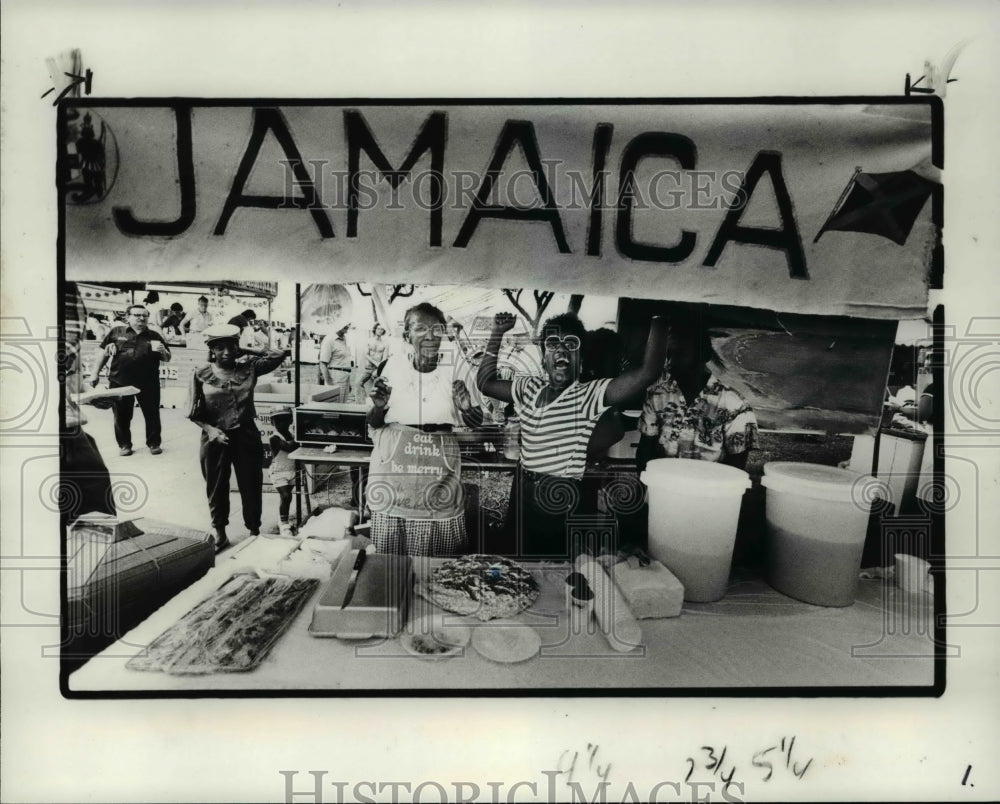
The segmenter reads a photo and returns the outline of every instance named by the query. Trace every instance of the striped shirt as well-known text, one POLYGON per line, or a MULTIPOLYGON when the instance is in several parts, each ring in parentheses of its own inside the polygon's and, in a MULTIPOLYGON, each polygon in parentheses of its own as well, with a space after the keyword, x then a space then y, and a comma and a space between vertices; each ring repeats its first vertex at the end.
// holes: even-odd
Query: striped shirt
POLYGON ((584 383, 574 382, 552 402, 543 406, 539 404, 539 398, 548 384, 548 378, 539 376, 519 376, 511 383, 514 408, 521 424, 521 463, 526 470, 562 477, 582 478, 586 467, 586 451, 589 440, 598 419, 609 406, 604 402, 605 392, 612 381, 608 378, 584 383))

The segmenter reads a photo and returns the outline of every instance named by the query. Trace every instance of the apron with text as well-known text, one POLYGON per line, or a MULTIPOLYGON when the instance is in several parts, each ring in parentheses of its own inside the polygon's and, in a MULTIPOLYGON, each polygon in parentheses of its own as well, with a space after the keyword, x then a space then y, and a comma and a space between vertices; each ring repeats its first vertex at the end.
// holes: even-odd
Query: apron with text
POLYGON ((460 473, 461 465, 459 447, 450 433, 429 433, 404 425, 391 423, 373 432, 373 447, 365 496, 371 512, 410 519, 445 519, 461 515, 464 509, 460 473))

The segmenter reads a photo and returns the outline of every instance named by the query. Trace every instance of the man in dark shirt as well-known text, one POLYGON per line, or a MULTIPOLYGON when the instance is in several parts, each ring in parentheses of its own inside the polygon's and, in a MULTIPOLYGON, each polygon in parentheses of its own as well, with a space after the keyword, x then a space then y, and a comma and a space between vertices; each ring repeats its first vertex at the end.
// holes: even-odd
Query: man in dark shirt
MULTIPOLYGON (((113 388, 131 385, 139 389, 137 399, 146 423, 146 443, 153 455, 161 454, 160 391, 159 364, 170 360, 170 352, 162 336, 149 328, 149 312, 143 305, 131 305, 127 312, 127 325, 113 328, 100 344, 104 350, 91 378, 91 385, 96 387, 102 367, 110 360, 109 387, 113 388)), ((135 403, 132 396, 116 399, 113 407, 115 436, 122 456, 132 455, 131 423, 135 403)))

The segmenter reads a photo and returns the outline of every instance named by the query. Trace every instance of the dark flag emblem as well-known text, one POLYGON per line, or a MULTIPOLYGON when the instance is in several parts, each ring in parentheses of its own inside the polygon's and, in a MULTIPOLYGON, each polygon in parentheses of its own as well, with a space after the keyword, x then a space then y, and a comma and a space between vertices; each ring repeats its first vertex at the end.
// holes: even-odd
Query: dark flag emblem
POLYGON ((817 242, 823 233, 831 230, 860 232, 878 235, 887 238, 900 245, 904 245, 913 227, 915 219, 938 184, 923 177, 911 170, 885 173, 863 173, 858 167, 833 210, 813 241, 817 242))
POLYGON ((67 202, 78 205, 91 204, 104 200, 117 179, 119 156, 117 142, 109 125, 94 111, 88 110, 81 114, 81 109, 68 108, 66 118, 66 173, 63 177, 63 185, 67 202))

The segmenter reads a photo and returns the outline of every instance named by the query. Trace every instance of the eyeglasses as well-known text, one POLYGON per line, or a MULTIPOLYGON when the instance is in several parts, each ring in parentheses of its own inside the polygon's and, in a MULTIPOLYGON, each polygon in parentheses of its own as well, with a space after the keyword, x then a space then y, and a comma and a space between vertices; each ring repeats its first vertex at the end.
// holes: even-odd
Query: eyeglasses
POLYGON ((148 319, 150 314, 146 313, 131 313, 130 315, 135 318, 144 319, 148 319))
POLYGON ((429 327, 422 325, 416 325, 411 328, 410 331, 415 337, 422 337, 430 334, 436 337, 443 337, 447 331, 445 326, 439 324, 429 327))
POLYGON ((555 351, 561 348, 568 352, 576 352, 580 350, 581 342, 577 336, 569 335, 562 338, 552 335, 546 337, 542 342, 546 351, 555 351))

